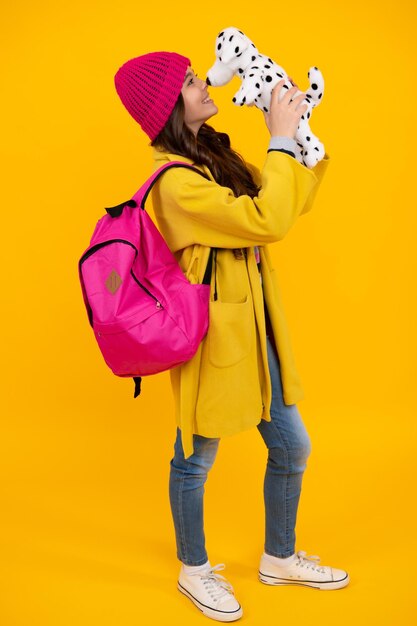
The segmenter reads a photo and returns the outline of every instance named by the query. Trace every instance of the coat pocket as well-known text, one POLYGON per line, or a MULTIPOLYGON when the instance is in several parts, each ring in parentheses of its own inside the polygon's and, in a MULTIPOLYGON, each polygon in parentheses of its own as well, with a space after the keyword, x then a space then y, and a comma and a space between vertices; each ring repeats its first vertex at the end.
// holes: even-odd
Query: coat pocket
POLYGON ((239 362, 249 354, 254 336, 254 313, 251 299, 247 295, 244 301, 235 303, 225 302, 219 300, 209 301, 209 311, 208 354, 211 364, 219 368, 229 367, 239 362))

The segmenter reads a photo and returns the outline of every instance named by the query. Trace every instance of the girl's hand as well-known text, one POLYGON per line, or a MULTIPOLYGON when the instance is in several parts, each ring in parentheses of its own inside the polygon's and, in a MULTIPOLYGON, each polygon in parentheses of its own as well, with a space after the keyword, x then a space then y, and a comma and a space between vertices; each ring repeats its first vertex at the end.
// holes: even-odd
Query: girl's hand
MULTIPOLYGON (((298 87, 298 85, 293 82, 292 78, 288 76, 288 80, 290 81, 293 86, 298 87)), ((251 107, 255 105, 254 101, 253 103, 246 105, 251 107)))
MULTIPOLYGON (((288 76, 288 80, 290 81, 293 86, 298 87, 298 85, 297 85, 293 82, 292 78, 288 76)), ((250 104, 247 105, 250 106, 254 106, 255 103, 254 102, 250 104)))
POLYGON ((300 118, 308 108, 307 104, 300 104, 305 97, 305 93, 302 93, 293 99, 292 98, 299 87, 294 86, 286 90, 281 100, 279 97, 283 84, 286 80, 282 79, 276 85, 272 91, 271 96, 270 109, 269 113, 263 112, 266 124, 271 135, 287 136, 294 139, 298 127, 300 118))

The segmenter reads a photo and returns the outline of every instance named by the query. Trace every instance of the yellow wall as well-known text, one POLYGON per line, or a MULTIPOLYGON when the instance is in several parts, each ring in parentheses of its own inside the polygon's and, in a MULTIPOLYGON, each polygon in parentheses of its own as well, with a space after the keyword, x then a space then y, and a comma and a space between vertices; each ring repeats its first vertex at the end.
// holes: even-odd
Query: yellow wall
MULTIPOLYGON (((311 124, 333 160, 312 212, 300 219, 284 241, 271 246, 284 298, 293 346, 307 398, 298 405, 313 442, 297 520, 297 549, 320 555, 323 564, 348 569, 352 583, 330 597, 304 588, 268 588, 257 581, 258 560, 263 548, 264 517, 262 487, 267 452, 257 429, 223 440, 206 487, 205 506, 207 548, 212 565, 222 561, 248 619, 253 625, 274 619, 325 624, 410 624, 415 560, 413 556, 416 406, 416 301, 415 98, 415 16, 412 2, 352 2, 345 4, 325 0, 257 5, 247 2, 102 2, 10 2, 2 10, 1 42, 2 272, 2 423, 0 459, 1 502, 0 529, 0 621, 3 626, 95 624, 121 626, 145 623, 197 624, 197 609, 175 589, 179 567, 168 498, 168 475, 176 431, 168 372, 143 379, 142 395, 133 400, 133 381, 115 377, 103 361, 87 319, 76 266, 104 209, 130 198, 151 172, 150 141, 124 109, 114 89, 113 75, 128 58, 156 50, 176 51, 189 57, 200 77, 213 64, 215 35, 224 27, 237 26, 288 72, 302 90, 307 88, 307 70, 314 64, 324 73, 325 93, 311 124)), ((269 138, 262 113, 254 107, 235 107, 231 99, 241 84, 237 78, 223 88, 211 88, 220 112, 208 122, 231 135, 232 145, 248 160, 262 167, 269 138)))

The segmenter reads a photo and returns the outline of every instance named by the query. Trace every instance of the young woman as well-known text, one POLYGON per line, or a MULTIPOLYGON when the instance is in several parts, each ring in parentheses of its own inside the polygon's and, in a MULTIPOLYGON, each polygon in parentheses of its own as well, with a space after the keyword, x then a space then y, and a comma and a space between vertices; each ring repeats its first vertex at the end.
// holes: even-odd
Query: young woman
POLYGON ((216 572, 226 564, 210 565, 205 546, 203 511, 204 486, 218 449, 220 438, 257 426, 268 450, 264 487, 265 519, 265 542, 258 573, 259 580, 270 585, 295 585, 334 590, 348 585, 349 577, 346 571, 319 564, 319 557, 295 550, 295 525, 303 475, 312 444, 295 403, 304 397, 292 352, 278 284, 267 245, 282 239, 299 217, 309 211, 329 161, 328 154, 311 170, 295 159, 295 133, 306 106, 302 104, 305 94, 294 97, 296 86, 285 91, 281 80, 273 90, 269 113, 263 113, 271 137, 262 171, 246 161, 231 147, 228 135, 217 131, 206 122, 219 111, 209 93, 207 83, 196 75, 188 58, 173 52, 153 52, 127 61, 115 74, 115 86, 122 103, 152 141, 155 172, 163 163, 175 160, 193 164, 204 176, 188 168, 176 167, 165 172, 152 187, 153 207, 160 231, 191 283, 202 283, 211 248, 216 249, 212 266, 208 332, 191 361, 170 370, 175 406, 177 430, 170 470, 169 492, 180 568, 178 587, 206 616, 222 621, 234 621, 244 614, 230 583, 216 572))

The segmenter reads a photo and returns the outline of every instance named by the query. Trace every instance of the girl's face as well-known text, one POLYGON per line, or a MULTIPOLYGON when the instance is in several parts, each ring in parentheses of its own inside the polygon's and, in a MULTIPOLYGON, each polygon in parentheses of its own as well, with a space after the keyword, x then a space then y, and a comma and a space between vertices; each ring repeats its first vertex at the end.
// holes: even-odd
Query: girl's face
POLYGON ((197 77, 190 66, 188 67, 181 92, 184 100, 185 108, 185 113, 184 120, 188 127, 197 135, 199 129, 204 122, 218 112, 218 108, 210 98, 209 100, 208 87, 205 81, 197 77))

